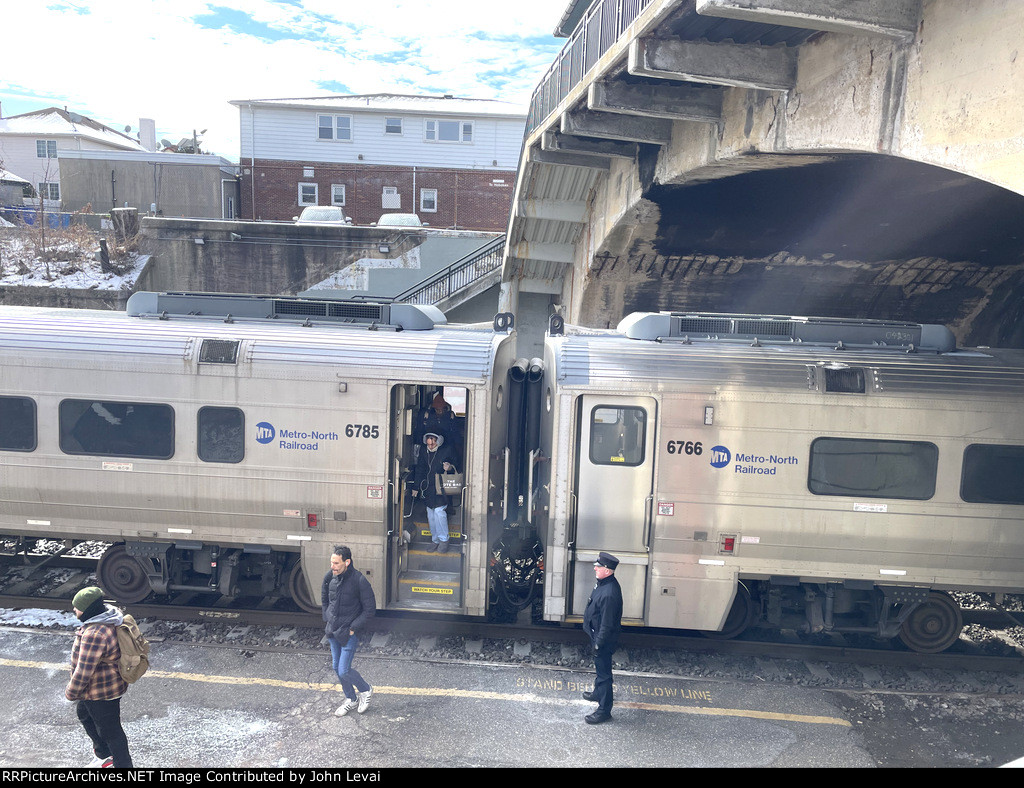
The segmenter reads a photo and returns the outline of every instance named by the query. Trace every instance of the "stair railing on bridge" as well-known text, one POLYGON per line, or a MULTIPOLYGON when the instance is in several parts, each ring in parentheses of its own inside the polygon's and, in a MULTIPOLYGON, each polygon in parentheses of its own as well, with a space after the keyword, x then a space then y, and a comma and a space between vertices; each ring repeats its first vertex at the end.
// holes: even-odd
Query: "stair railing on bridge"
POLYGON ((526 134, 531 134, 560 104, 575 86, 581 82, 593 66, 653 0, 600 0, 589 9, 535 90, 531 100, 527 123, 526 134))
POLYGON ((433 275, 393 297, 392 301, 416 304, 434 305, 501 267, 506 239, 500 236, 433 275))

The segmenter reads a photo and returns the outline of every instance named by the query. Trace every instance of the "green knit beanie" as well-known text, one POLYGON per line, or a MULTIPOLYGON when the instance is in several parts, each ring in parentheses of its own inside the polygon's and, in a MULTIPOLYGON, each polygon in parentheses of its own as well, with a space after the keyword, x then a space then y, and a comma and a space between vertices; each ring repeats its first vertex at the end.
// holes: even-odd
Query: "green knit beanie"
POLYGON ((84 611, 103 598, 103 592, 99 587, 94 586, 81 589, 73 598, 73 607, 80 611, 84 611))

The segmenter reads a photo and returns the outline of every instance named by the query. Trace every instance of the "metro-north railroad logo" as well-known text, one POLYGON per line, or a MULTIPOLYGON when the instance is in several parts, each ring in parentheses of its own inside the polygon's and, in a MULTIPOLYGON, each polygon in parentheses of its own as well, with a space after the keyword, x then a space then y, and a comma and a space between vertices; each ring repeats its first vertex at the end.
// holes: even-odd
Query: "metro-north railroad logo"
POLYGON ((726 447, 719 445, 711 448, 711 466, 717 468, 723 468, 729 464, 731 460, 731 453, 726 447))
POLYGON ((267 444, 273 441, 277 432, 271 423, 265 422, 259 422, 256 426, 256 441, 262 444, 267 444))

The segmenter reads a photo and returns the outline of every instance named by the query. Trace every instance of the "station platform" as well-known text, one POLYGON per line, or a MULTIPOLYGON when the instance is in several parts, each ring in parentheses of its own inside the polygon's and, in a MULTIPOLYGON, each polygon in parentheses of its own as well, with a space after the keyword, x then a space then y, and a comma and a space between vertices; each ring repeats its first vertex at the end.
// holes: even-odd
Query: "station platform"
MULTIPOLYGON (((322 655, 155 642, 150 672, 130 688, 122 703, 122 717, 137 768, 353 769, 362 770, 461 767, 523 768, 826 767, 1001 765, 1013 758, 975 753, 961 761, 945 743, 963 725, 921 724, 926 700, 909 710, 905 700, 892 700, 888 714, 877 702, 847 694, 781 684, 617 674, 614 719, 599 726, 586 725, 583 718, 595 708, 580 696, 592 686, 593 672, 557 668, 377 657, 357 653, 355 666, 374 687, 373 703, 365 714, 332 715, 343 697, 325 651, 322 655)), ((6 714, 0 715, 0 766, 62 768, 86 765, 92 757, 89 743, 64 695, 72 639, 69 633, 0 627, 0 683, 5 689, 6 714)), ((1021 753, 1019 729, 1005 737, 1005 752, 1021 753)))

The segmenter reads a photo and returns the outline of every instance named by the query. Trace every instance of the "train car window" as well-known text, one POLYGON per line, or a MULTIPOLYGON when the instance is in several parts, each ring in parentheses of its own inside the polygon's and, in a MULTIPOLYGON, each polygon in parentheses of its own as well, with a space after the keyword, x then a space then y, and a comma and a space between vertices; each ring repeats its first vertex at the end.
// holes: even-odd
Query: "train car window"
POLYGON ((65 454, 76 454, 157 459, 169 459, 174 454, 174 411, 170 405, 160 404, 82 400, 64 400, 59 405, 60 447, 65 454))
POLYGON ((244 414, 237 408, 208 406, 201 408, 198 413, 198 458, 205 462, 238 463, 244 459, 244 414))
POLYGON ((967 502, 1024 505, 1024 447, 974 444, 967 447, 964 453, 961 488, 961 499, 967 502))
POLYGON ((0 450, 31 452, 35 450, 37 443, 37 435, 36 404, 32 399, 21 397, 0 397, 0 450))
POLYGON ((590 436, 590 459, 593 464, 602 465, 614 465, 634 467, 643 464, 644 459, 646 424, 646 412, 643 408, 633 407, 620 407, 599 405, 592 410, 590 436))
POLYGON ((934 444, 922 442, 859 439, 817 438, 811 446, 808 486, 811 492, 818 495, 855 496, 861 497, 927 500, 934 496, 939 449, 934 444))

